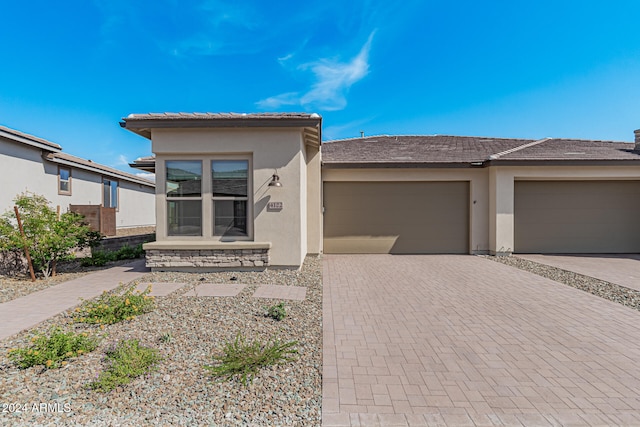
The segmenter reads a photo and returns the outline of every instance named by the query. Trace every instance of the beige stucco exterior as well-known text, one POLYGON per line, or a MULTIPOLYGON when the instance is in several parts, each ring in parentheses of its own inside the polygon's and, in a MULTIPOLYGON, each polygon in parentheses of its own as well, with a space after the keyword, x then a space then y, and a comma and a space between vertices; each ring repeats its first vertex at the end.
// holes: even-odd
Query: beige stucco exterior
MULTIPOLYGON (((321 121, 318 115, 290 114, 165 113, 128 116, 122 126, 152 140, 157 180, 156 206, 157 220, 157 241, 144 247, 157 253, 151 261, 154 267, 288 267, 299 268, 307 254, 338 252, 438 253, 441 247, 442 252, 509 255, 518 249, 515 245, 516 215, 514 203, 519 182, 532 181, 618 182, 627 180, 640 182, 640 168, 634 165, 637 159, 627 162, 595 157, 577 162, 534 159, 520 162, 501 158, 522 149, 540 146, 546 139, 523 144, 515 139, 511 148, 477 161, 458 161, 451 155, 439 163, 426 159, 409 163, 396 162, 391 155, 386 162, 376 160, 377 155, 385 159, 384 147, 360 145, 342 148, 343 152, 327 150, 328 164, 322 164, 321 121), (214 237, 212 221, 213 209, 210 164, 215 159, 246 159, 249 163, 249 189, 248 236, 214 237), (165 162, 172 160, 196 160, 202 162, 202 233, 196 236, 170 236, 167 230, 167 204, 165 176, 165 162), (359 218, 368 225, 351 234, 344 224, 360 227, 359 218), (268 186, 276 171, 283 187, 268 186), (391 227, 386 222, 404 221, 396 216, 406 216, 408 223, 391 227), (412 229, 431 227, 432 231, 412 233, 412 229), (338 215, 326 214, 327 206, 339 211, 338 215), (271 202, 282 205, 280 209, 268 208, 271 202), (411 198, 411 203, 406 203, 406 213, 402 209, 402 202, 411 198), (372 152, 359 152, 362 147, 372 147, 372 152), (386 213, 384 203, 393 205, 386 213)), ((396 140, 398 149, 419 150, 418 143, 396 140)), ((521 241, 523 248, 531 242, 521 241)), ((494 144, 493 139, 481 143, 494 144)))
MULTIPOLYGON (((203 175, 203 199, 202 222, 203 228, 201 236, 168 236, 167 229, 165 165, 166 160, 204 160, 203 172, 209 170, 210 161, 214 159, 249 159, 250 216, 249 233, 248 240, 258 245, 270 243, 270 266, 299 267, 307 253, 320 253, 319 199, 320 195, 320 156, 317 147, 307 147, 301 128, 247 128, 243 129, 217 128, 197 128, 193 129, 153 129, 151 136, 153 151, 156 155, 157 192, 156 197, 157 227, 157 242, 145 246, 151 249, 169 244, 175 248, 188 249, 207 240, 209 249, 223 249, 237 239, 214 237, 212 229, 212 196, 210 179, 203 175), (276 170, 283 187, 268 186, 276 170), (269 202, 282 202, 282 209, 268 209, 269 202)), ((245 247, 250 248, 252 243, 246 243, 245 247)))
POLYGON ((640 180, 640 168, 632 166, 500 166, 489 167, 490 183, 490 221, 489 225, 490 239, 490 252, 496 254, 508 254, 516 250, 514 239, 514 182, 527 180, 536 181, 544 180, 551 181, 593 181, 640 180))
POLYGON ((550 181, 601 181, 640 180, 640 168, 633 166, 526 166, 492 166, 484 168, 394 168, 389 167, 374 169, 332 169, 328 168, 323 170, 323 182, 372 182, 469 181, 469 253, 487 253, 505 255, 518 251, 515 247, 514 206, 515 182, 528 180, 533 181, 545 180, 550 181))
POLYGON ((26 192, 36 193, 47 198, 53 207, 60 206, 62 211, 66 211, 70 205, 99 205, 103 203, 102 177, 119 181, 119 208, 116 213, 116 227, 121 228, 151 226, 155 225, 154 196, 154 186, 150 183, 145 185, 81 168, 71 163, 65 164, 55 163, 44 158, 47 152, 39 148, 23 143, 0 138, 0 169, 10 172, 10 179, 4 180, 0 197, 0 210, 4 212, 13 208, 13 201, 18 194, 26 192), (58 190, 58 176, 59 166, 71 170, 71 194, 60 194, 58 190))

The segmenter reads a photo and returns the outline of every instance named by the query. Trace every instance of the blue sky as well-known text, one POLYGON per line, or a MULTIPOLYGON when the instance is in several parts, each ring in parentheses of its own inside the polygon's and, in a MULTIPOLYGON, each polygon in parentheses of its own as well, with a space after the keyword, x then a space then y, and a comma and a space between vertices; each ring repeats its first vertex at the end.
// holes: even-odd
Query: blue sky
POLYGON ((0 68, 0 124, 62 144, 65 152, 125 170, 129 161, 150 154, 150 142, 118 127, 119 120, 131 113, 164 112, 243 112, 286 111, 317 112, 323 116, 324 140, 379 134, 441 134, 531 138, 554 137, 633 141, 633 130, 640 127, 640 4, 637 0, 439 1, 288 1, 68 0, 61 2, 35 0, 3 3, 3 23, 0 27, 0 49, 4 63, 0 68))

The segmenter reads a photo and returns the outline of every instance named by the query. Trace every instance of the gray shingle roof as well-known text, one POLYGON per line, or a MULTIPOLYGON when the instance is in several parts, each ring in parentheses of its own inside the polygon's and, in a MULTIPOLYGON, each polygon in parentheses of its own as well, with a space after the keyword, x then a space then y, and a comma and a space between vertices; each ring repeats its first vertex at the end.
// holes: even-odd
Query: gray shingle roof
POLYGON ((164 112, 162 113, 131 114, 124 119, 125 121, 134 120, 203 120, 201 119, 212 120, 243 119, 279 119, 283 120, 288 119, 310 119, 321 118, 317 113, 298 113, 294 112, 284 113, 273 113, 269 112, 261 113, 237 113, 229 112, 225 113, 221 112, 216 113, 206 112, 164 112))
POLYGON ((301 127, 305 129, 305 140, 317 146, 321 139, 321 116, 316 113, 199 113, 176 113, 167 112, 163 113, 131 114, 120 123, 122 127, 151 140, 151 129, 162 128, 237 127, 301 127))
POLYGON ((634 151, 635 144, 631 143, 609 141, 566 139, 546 139, 540 143, 522 150, 507 154, 500 158, 504 160, 546 160, 555 161, 578 160, 640 160, 640 152, 634 151))
POLYGON ((0 126, 0 136, 10 139, 16 142, 24 143, 30 145, 39 146, 43 148, 51 149, 51 151, 58 151, 63 150, 61 146, 45 139, 41 138, 3 126, 0 126))
POLYGON ((47 160, 54 162, 61 163, 60 161, 67 163, 71 163, 81 169, 93 170, 97 172, 102 173, 105 175, 153 187, 155 187, 155 183, 151 181, 123 171, 119 170, 94 162, 64 153, 59 152, 57 153, 49 153, 46 157, 47 160))
POLYGON ((634 144, 621 142, 563 139, 545 139, 541 140, 434 135, 428 136, 393 136, 384 135, 340 140, 324 143, 322 147, 324 165, 329 167, 416 167, 433 165, 450 166, 478 164, 482 162, 496 163, 527 160, 532 161, 597 161, 640 160, 640 153, 633 151, 634 144))

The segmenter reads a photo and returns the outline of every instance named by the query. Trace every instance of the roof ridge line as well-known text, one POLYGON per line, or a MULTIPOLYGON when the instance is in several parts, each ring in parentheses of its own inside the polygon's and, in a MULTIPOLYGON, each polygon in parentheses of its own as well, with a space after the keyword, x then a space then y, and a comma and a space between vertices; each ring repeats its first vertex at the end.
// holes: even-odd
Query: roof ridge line
POLYGON ((505 151, 494 154, 488 155, 488 160, 495 160, 505 155, 518 151, 537 145, 554 138, 547 137, 542 139, 531 142, 505 151))

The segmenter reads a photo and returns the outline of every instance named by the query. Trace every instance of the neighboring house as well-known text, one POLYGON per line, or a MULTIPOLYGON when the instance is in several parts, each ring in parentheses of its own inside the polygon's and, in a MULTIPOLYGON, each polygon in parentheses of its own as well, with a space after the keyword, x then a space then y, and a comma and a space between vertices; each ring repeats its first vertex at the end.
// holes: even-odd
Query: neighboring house
POLYGON ((536 140, 443 136, 379 136, 348 139, 321 144, 321 118, 316 114, 276 113, 255 114, 167 113, 130 115, 120 125, 151 140, 155 156, 138 160, 140 169, 157 172, 157 241, 146 245, 148 266, 156 269, 276 266, 299 267, 307 253, 421 253, 502 254, 536 252, 545 253, 640 253, 640 130, 634 132, 636 143, 559 139, 536 140))
POLYGON ((68 210, 70 205, 98 205, 116 209, 115 224, 117 228, 125 228, 155 225, 155 208, 154 203, 155 183, 128 173, 111 168, 100 164, 63 153, 61 146, 46 140, 2 126, 0 126, 0 168, 6 171, 0 195, 0 208, 2 212, 12 209, 14 197, 26 191, 45 196, 53 206, 60 206, 63 212, 68 210))

